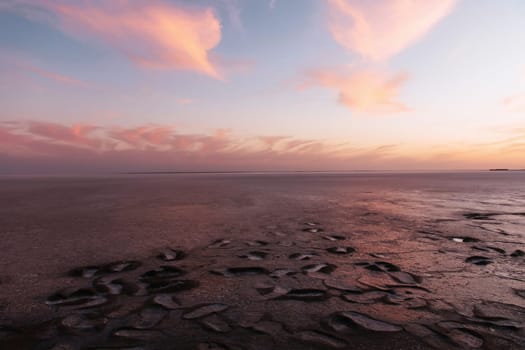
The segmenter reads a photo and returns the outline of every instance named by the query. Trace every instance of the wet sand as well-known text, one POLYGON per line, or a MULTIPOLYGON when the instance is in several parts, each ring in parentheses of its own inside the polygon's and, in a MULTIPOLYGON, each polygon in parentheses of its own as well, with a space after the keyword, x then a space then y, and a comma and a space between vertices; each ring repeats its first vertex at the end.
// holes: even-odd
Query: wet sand
POLYGON ((472 173, 404 174, 247 174, 124 176, 81 178, 0 178, 0 264, 0 348, 5 349, 328 349, 332 348, 365 349, 525 349, 525 173, 472 173))

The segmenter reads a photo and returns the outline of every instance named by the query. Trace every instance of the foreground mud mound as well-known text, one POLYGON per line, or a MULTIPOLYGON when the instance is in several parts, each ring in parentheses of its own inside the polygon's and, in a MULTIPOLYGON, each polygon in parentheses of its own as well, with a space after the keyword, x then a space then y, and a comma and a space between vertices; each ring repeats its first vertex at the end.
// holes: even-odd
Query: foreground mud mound
MULTIPOLYGON (((366 240, 360 233, 328 231, 320 222, 298 223, 295 232, 264 234, 260 240, 219 239, 191 252, 168 246, 141 260, 122 260, 101 265, 81 266, 67 272, 73 281, 72 285, 44 298, 50 309, 49 318, 39 324, 0 327, 1 349, 134 349, 332 349, 525 349, 525 322, 524 253, 511 242, 484 243, 483 237, 455 236, 430 228, 405 236, 368 233, 366 240), (494 300, 495 295, 509 302, 494 300)), ((495 220, 496 214, 468 213, 463 220, 495 220)))

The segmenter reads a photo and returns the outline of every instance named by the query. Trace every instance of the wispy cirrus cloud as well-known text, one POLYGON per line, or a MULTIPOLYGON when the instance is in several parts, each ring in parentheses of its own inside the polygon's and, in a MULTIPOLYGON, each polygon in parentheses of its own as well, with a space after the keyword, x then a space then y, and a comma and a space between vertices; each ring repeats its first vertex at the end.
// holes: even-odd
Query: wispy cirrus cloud
POLYGON ((285 136, 238 137, 230 129, 216 129, 209 133, 185 133, 169 125, 142 125, 134 128, 124 127, 104 127, 97 125, 69 125, 32 121, 0 122, 0 159, 3 165, 3 171, 15 172, 21 169, 76 169, 76 165, 85 168, 126 171, 127 170, 154 170, 163 169, 186 170, 283 170, 340 168, 340 161, 355 160, 372 163, 387 156, 382 152, 375 154, 373 150, 364 150, 353 146, 349 143, 334 143, 323 140, 301 139, 285 136))
POLYGON ((387 60, 418 41, 428 33, 437 23, 451 12, 457 0, 379 0, 375 1, 357 0, 327 0, 329 16, 329 27, 333 37, 341 46, 370 60, 377 61, 387 60))
POLYGON ((134 128, 114 128, 108 131, 107 136, 112 139, 123 143, 125 146, 133 148, 155 147, 168 146, 174 132, 174 128, 171 126, 166 126, 146 125, 134 128))
POLYGON ((85 82, 71 77, 66 75, 51 71, 47 70, 34 66, 27 66, 27 65, 22 67, 42 77, 61 83, 69 85, 77 86, 82 87, 87 87, 90 85, 85 82))
POLYGON ((18 68, 24 71, 29 72, 35 75, 58 83, 76 87, 86 88, 93 87, 90 83, 64 74, 49 70, 30 64, 26 62, 16 62, 14 65, 18 68))
POLYGON ((10 0, 11 8, 29 16, 35 11, 50 11, 56 18, 53 22, 66 33, 82 37, 94 38, 109 45, 118 51, 124 54, 137 64, 144 67, 153 68, 187 70, 196 72, 220 79, 222 74, 210 58, 210 51, 218 45, 221 39, 221 24, 213 9, 209 7, 204 8, 186 7, 159 0, 143 1, 120 0, 116 1, 83 1, 77 2, 57 0, 58 1, 10 0))
POLYGON ((60 124, 49 122, 32 122, 26 125, 26 131, 30 134, 35 136, 58 141, 69 144, 94 148, 100 147, 102 143, 99 138, 92 137, 92 133, 98 129, 99 127, 87 124, 74 124, 71 126, 65 126, 60 124))
POLYGON ((369 70, 347 72, 339 70, 317 70, 308 72, 305 82, 300 87, 320 86, 337 90, 339 94, 338 102, 354 111, 364 113, 392 113, 409 111, 409 109, 406 105, 398 101, 399 90, 408 78, 407 73, 401 73, 391 76, 373 71, 369 70))
POLYGON ((31 121, 0 122, 0 173, 35 172, 112 171, 144 171, 167 170, 193 171, 236 170, 336 170, 369 169, 435 169, 442 168, 469 169, 496 167, 522 167, 523 155, 525 148, 525 134, 523 128, 517 128, 509 135, 499 137, 488 143, 470 143, 431 145, 412 145, 392 144, 358 147, 349 142, 338 142, 316 139, 304 139, 285 136, 264 136, 240 137, 228 129, 218 129, 208 133, 187 133, 168 125, 143 125, 136 127, 106 127, 89 124, 69 125, 31 121))
POLYGON ((73 87, 88 88, 93 88, 92 84, 88 82, 63 73, 48 69, 43 68, 27 59, 20 56, 20 55, 2 51, 0 54, 0 67, 11 74, 9 77, 1 77, 4 78, 14 78, 23 76, 24 77, 35 77, 45 79, 45 80, 73 87))

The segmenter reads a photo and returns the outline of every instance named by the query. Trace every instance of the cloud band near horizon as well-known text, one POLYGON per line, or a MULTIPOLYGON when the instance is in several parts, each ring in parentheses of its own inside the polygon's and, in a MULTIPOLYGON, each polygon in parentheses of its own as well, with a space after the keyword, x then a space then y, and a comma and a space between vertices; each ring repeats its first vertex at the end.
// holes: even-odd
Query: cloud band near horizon
POLYGON ((423 150, 407 145, 397 144, 360 147, 348 142, 333 143, 325 140, 301 139, 285 136, 265 136, 239 137, 227 129, 219 129, 207 134, 185 133, 172 126, 148 124, 132 128, 110 127, 83 124, 65 125, 56 123, 32 121, 13 121, 0 123, 0 174, 23 173, 29 169, 37 173, 45 173, 66 171, 70 172, 147 171, 229 171, 246 170, 260 171, 329 170, 364 170, 429 169, 443 168, 464 169, 520 166, 518 155, 525 151, 525 129, 519 129, 510 137, 487 144, 433 146, 429 149, 423 150), (472 161, 473 156, 482 156, 482 162, 472 161))

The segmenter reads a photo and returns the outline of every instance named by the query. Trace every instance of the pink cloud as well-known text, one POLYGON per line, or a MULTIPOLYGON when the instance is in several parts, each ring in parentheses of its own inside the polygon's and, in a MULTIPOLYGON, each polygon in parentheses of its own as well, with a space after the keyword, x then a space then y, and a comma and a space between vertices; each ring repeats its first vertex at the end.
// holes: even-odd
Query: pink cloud
POLYGON ((32 122, 0 123, 0 160, 9 160, 13 167, 31 164, 53 169, 76 168, 75 164, 79 163, 84 167, 127 170, 178 169, 194 170, 205 169, 212 170, 231 169, 289 169, 306 167, 310 164, 333 163, 352 155, 355 149, 348 145, 342 149, 340 144, 333 145, 321 140, 305 140, 276 136, 239 138, 230 129, 217 129, 208 134, 192 134, 177 132, 172 126, 148 125, 131 128, 104 127, 92 125, 76 125, 70 126, 52 123, 32 122))
POLYGON ((56 141, 58 141, 79 146, 84 146, 92 148, 97 148, 102 145, 102 141, 98 138, 92 137, 92 133, 100 128, 94 125, 82 124, 75 124, 70 127, 55 123, 47 122, 32 122, 27 125, 26 131, 32 135, 41 137, 56 141))
MULTIPOLYGON (((329 19, 329 27, 332 35, 339 44, 347 49, 373 61, 385 61, 421 39, 433 26, 450 13, 457 0, 379 0, 375 1, 355 0, 327 0, 329 19)), ((322 69, 308 73, 308 80, 302 87, 317 85, 337 90, 339 95, 339 102, 353 111, 361 113, 392 113, 408 111, 408 107, 398 100, 399 91, 408 78, 407 73, 398 73, 394 75, 389 75, 369 69, 360 68, 350 72, 322 69)))
POLYGON ((15 55, 2 52, 0 55, 0 64, 5 72, 2 76, 4 79, 6 74, 8 75, 8 81, 26 81, 26 77, 35 78, 33 77, 44 78, 45 80, 54 82, 72 87, 91 88, 94 86, 87 82, 62 73, 42 68, 30 62, 19 55, 15 55))
POLYGON ((350 109, 357 112, 364 113, 391 113, 408 111, 409 108, 397 100, 401 86, 405 83, 408 78, 407 73, 399 73, 393 76, 389 76, 376 72, 364 70, 363 71, 343 72, 327 70, 318 70, 308 73, 306 82, 301 87, 307 87, 316 85, 337 90, 339 94, 339 102, 350 109))
POLYGON ((190 134, 176 131, 172 126, 146 125, 135 128, 120 128, 91 125, 64 125, 51 123, 16 122, 0 122, 0 173, 58 172, 138 171, 173 170, 185 171, 244 170, 307 170, 384 169, 486 168, 493 167, 522 167, 525 134, 521 128, 512 133, 512 137, 487 144, 450 144, 427 147, 392 145, 380 145, 365 147, 355 147, 350 142, 336 143, 320 140, 273 136, 240 138, 228 129, 219 129, 207 134, 190 134))
POLYGON ((34 73, 40 76, 53 81, 64 84, 73 86, 82 87, 89 87, 90 85, 86 82, 66 75, 51 71, 43 69, 39 67, 25 63, 18 63, 16 65, 26 70, 34 73))
MULTIPOLYGON (((155 68, 187 70, 201 73, 220 79, 221 75, 216 66, 210 59, 209 52, 218 45, 221 39, 221 25, 212 8, 196 8, 184 7, 159 0, 143 1, 120 0, 116 1, 82 1, 73 3, 69 1, 50 1, 20 0, 14 2, 15 5, 26 4, 50 11, 58 17, 58 26, 68 33, 84 37, 90 37, 104 42, 126 55, 134 62, 144 67, 155 68)), ((17 7, 27 15, 28 9, 21 7, 17 7)))
POLYGON ((91 127, 84 128, 80 126, 74 126, 70 127, 58 124, 51 123, 31 122, 27 123, 11 122, 11 123, 0 123, 0 155, 9 158, 18 159, 23 162, 28 158, 32 159, 36 158, 43 159, 58 157, 68 153, 73 150, 84 154, 94 152, 102 147, 102 143, 99 138, 86 136, 91 127))
POLYGON ((457 0, 376 0, 372 1, 362 0, 328 0, 329 27, 333 37, 343 47, 374 61, 384 61, 420 40, 433 26, 450 13, 457 0))
POLYGON ((129 147, 135 148, 154 147, 166 145, 170 143, 173 137, 174 128, 170 126, 161 126, 147 125, 134 128, 114 128, 110 130, 108 136, 113 139, 122 142, 129 147))
POLYGON ((286 136, 260 136, 259 139, 264 145, 270 149, 271 149, 275 146, 285 140, 290 138, 286 136))

